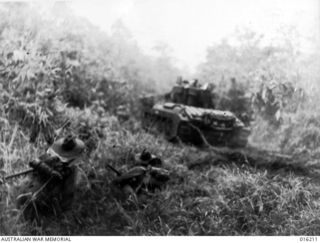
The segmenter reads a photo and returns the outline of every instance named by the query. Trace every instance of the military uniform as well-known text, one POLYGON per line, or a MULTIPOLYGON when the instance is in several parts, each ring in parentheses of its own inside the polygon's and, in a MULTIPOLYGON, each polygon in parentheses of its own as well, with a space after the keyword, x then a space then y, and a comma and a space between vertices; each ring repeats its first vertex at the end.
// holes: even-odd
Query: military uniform
POLYGON ((56 215, 70 208, 73 200, 77 182, 77 168, 76 163, 80 158, 85 146, 82 141, 69 136, 65 138, 57 140, 49 149, 46 155, 42 156, 38 161, 32 161, 29 165, 35 170, 26 179, 25 185, 21 188, 21 192, 17 199, 17 206, 22 210, 25 217, 29 219, 34 217, 39 218, 40 215, 56 214, 56 215))
POLYGON ((146 151, 144 151, 140 154, 135 155, 135 165, 125 173, 119 176, 112 181, 112 185, 116 188, 120 189, 126 194, 130 194, 134 193, 138 195, 144 194, 146 192, 153 192, 157 189, 159 189, 170 179, 168 170, 162 168, 162 163, 161 159, 154 155, 146 151))

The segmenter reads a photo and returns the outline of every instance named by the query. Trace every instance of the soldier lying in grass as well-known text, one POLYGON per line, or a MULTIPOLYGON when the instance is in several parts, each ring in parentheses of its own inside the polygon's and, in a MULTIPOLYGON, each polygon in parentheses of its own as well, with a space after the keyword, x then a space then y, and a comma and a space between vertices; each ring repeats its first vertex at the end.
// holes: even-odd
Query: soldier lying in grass
POLYGON ((161 168, 163 162, 159 158, 153 155, 148 152, 144 151, 139 155, 135 155, 135 166, 130 169, 125 173, 122 174, 118 172, 118 177, 112 181, 112 185, 116 188, 120 189, 126 194, 133 194, 138 195, 146 193, 153 192, 157 189, 161 189, 161 188, 169 179, 169 172, 165 169, 161 168))
POLYGON ((56 215, 70 208, 73 201, 75 191, 77 184, 77 166, 85 147, 84 143, 80 140, 69 135, 68 137, 57 140, 48 150, 46 155, 42 156, 39 160, 30 162, 29 165, 33 168, 33 172, 26 178, 27 181, 21 189, 21 193, 17 198, 17 205, 21 210, 26 219, 38 219, 42 215, 56 215))

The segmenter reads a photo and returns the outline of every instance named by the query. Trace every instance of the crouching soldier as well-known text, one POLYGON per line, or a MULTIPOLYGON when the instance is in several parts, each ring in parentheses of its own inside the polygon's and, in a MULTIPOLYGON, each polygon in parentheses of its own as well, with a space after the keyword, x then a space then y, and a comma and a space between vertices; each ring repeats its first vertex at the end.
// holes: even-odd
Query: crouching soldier
POLYGON ((71 136, 69 136, 58 140, 48 149, 47 154, 41 157, 36 161, 31 161, 29 165, 33 170, 26 179, 25 187, 24 185, 21 193, 17 198, 17 207, 21 209, 25 218, 30 219, 34 218, 39 219, 39 215, 56 215, 70 208, 73 201, 75 191, 77 184, 77 164, 80 160, 85 147, 84 143, 80 140, 71 136))

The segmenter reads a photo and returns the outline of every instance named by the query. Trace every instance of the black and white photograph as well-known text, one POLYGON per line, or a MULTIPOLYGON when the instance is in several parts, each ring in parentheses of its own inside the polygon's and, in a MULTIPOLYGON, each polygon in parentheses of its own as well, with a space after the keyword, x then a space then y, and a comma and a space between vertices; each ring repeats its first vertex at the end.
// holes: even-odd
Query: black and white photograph
POLYGON ((128 0, 4 1, 0 0, 0 241, 72 241, 72 237, 85 236, 158 236, 209 236, 210 243, 220 236, 245 236, 249 237, 279 236, 296 236, 295 242, 316 242, 320 227, 320 0, 128 0))

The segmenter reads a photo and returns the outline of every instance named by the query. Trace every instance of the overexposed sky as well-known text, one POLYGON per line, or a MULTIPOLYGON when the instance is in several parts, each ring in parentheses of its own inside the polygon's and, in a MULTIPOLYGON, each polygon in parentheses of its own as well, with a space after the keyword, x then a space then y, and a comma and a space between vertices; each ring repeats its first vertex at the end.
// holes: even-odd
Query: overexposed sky
POLYGON ((246 27, 266 35, 270 41, 276 37, 281 27, 287 25, 294 25, 300 34, 306 37, 320 34, 320 0, 128 0, 80 1, 72 1, 71 5, 77 15, 84 16, 106 31, 110 31, 114 21, 121 19, 131 32, 133 37, 138 43, 142 50, 149 54, 153 53, 152 49, 158 42, 166 42, 171 48, 173 57, 179 67, 187 66, 193 72, 196 66, 204 60, 208 46, 218 42, 223 38, 230 36, 237 27, 246 27))

